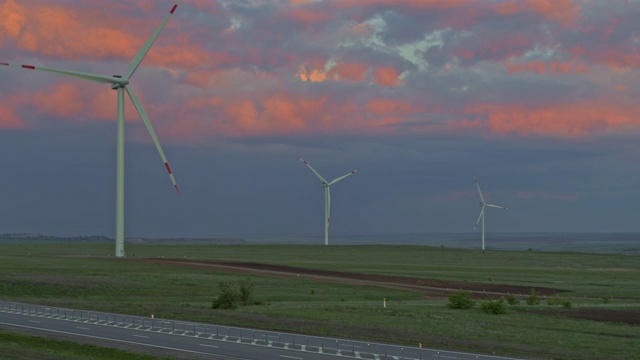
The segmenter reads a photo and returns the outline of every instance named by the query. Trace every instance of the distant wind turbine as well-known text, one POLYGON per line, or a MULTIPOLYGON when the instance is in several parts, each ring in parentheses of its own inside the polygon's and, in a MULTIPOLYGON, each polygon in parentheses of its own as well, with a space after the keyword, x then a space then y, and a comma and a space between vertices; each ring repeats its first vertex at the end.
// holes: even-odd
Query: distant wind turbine
POLYGON ((485 207, 490 207, 502 209, 507 210, 507 208, 500 206, 486 203, 482 194, 478 181, 476 177, 473 178, 477 187, 480 199, 480 205, 481 209, 480 214, 476 223, 474 227, 474 231, 476 229, 481 219, 482 221, 482 250, 485 250, 485 212, 485 207))
POLYGON ((330 223, 330 186, 356 173, 359 170, 355 170, 345 175, 339 177, 329 182, 328 182, 306 161, 300 157, 299 159, 315 174, 320 181, 325 190, 325 245, 328 245, 328 231, 330 223))
POLYGON ((125 75, 115 75, 109 76, 56 69, 29 65, 0 62, 0 65, 23 68, 24 69, 46 71, 94 82, 110 84, 112 89, 117 91, 117 153, 116 176, 116 234, 115 257, 125 257, 124 246, 124 100, 124 92, 126 91, 149 133, 157 149, 176 191, 180 193, 175 179, 155 132, 142 105, 129 85, 131 77, 134 73, 168 21, 182 1, 178 1, 171 9, 160 25, 146 42, 133 59, 125 75))

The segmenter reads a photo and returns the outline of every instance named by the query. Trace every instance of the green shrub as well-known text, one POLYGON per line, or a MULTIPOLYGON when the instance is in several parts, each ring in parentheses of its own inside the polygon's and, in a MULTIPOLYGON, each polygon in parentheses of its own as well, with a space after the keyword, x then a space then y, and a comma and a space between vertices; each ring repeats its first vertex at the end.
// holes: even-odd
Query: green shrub
POLYGON ((510 305, 516 305, 520 303, 520 301, 518 298, 511 294, 509 294, 506 298, 507 303, 510 305))
POLYGON ((481 307, 484 312, 492 314, 504 314, 507 312, 507 308, 504 300, 500 299, 501 300, 495 301, 490 300, 482 302, 481 307))
POLYGON ((572 304, 570 300, 566 299, 550 299, 548 300, 547 301, 547 305, 552 306, 561 306, 565 308, 570 309, 572 306, 572 304))
POLYGON ((234 285, 228 282, 221 281, 219 284, 220 293, 217 298, 213 299, 212 308, 216 309, 220 309, 231 310, 237 308, 237 300, 239 299, 239 295, 237 290, 234 285))
POLYGON ((449 308, 456 309, 468 309, 474 307, 474 301, 470 298, 469 293, 464 291, 460 291, 449 296, 448 299, 449 301, 447 305, 449 308))
POLYGON ((253 292, 253 284, 251 280, 252 279, 246 278, 239 281, 238 290, 239 301, 240 301, 242 305, 248 305, 251 303, 251 299, 253 292))
POLYGON ((531 294, 528 298, 527 296, 526 303, 529 305, 538 305, 540 301, 539 297, 535 289, 533 289, 531 290, 531 294))
POLYGON ((217 309, 221 309, 232 310, 237 308, 238 304, 245 305, 255 304, 259 302, 252 302, 253 284, 249 278, 238 281, 237 286, 229 282, 220 281, 219 284, 220 294, 212 301, 212 308, 217 309))

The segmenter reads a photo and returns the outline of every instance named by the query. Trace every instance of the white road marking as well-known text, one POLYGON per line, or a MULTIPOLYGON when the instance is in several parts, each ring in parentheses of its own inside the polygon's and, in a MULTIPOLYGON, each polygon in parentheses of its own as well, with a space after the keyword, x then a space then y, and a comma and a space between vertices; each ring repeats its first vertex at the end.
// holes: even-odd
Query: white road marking
POLYGON ((215 348, 219 348, 218 346, 212 345, 202 344, 198 344, 201 346, 215 348))
POLYGON ((149 338, 149 336, 146 336, 133 334, 133 337, 145 338, 149 338))
POLYGON ((82 327, 76 327, 77 329, 86 330, 92 330, 90 328, 82 327))
POLYGON ((280 355, 280 357, 294 359, 301 360, 304 358, 291 356, 284 355, 280 355))
POLYGON ((29 322, 36 323, 40 323, 40 321, 33 320, 29 320, 29 322))

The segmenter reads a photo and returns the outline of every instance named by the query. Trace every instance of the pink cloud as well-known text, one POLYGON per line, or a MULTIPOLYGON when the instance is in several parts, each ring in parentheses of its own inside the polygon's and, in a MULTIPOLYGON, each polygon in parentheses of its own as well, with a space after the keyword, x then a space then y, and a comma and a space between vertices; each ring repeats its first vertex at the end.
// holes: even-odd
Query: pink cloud
POLYGON ((373 75, 375 83, 382 86, 395 86, 399 85, 400 80, 398 71, 394 67, 390 66, 382 66, 374 69, 374 73, 373 75))

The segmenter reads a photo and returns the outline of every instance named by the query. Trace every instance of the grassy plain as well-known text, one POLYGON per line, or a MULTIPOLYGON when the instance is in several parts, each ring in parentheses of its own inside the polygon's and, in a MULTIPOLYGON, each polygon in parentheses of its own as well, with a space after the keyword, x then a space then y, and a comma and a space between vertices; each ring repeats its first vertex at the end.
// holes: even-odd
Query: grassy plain
POLYGON ((392 342, 414 346, 421 342, 430 347, 464 350, 546 359, 640 359, 640 347, 637 342, 640 326, 565 317, 567 312, 582 310, 630 310, 640 313, 640 261, 637 255, 495 251, 481 251, 413 246, 364 245, 356 246, 269 245, 126 245, 129 258, 184 258, 263 263, 307 268, 486 283, 558 288, 568 290, 563 296, 573 299, 571 310, 548 306, 543 300, 539 306, 511 305, 506 315, 489 315, 476 308, 469 310, 447 309, 445 299, 425 298, 424 293, 365 286, 325 283, 303 278, 291 279, 252 275, 255 297, 265 305, 246 306, 234 311, 211 310, 211 301, 218 293, 218 282, 240 280, 244 275, 133 262, 112 258, 113 244, 0 245, 0 299, 105 311, 197 321, 392 342), (386 309, 382 307, 382 298, 389 299, 386 309))

